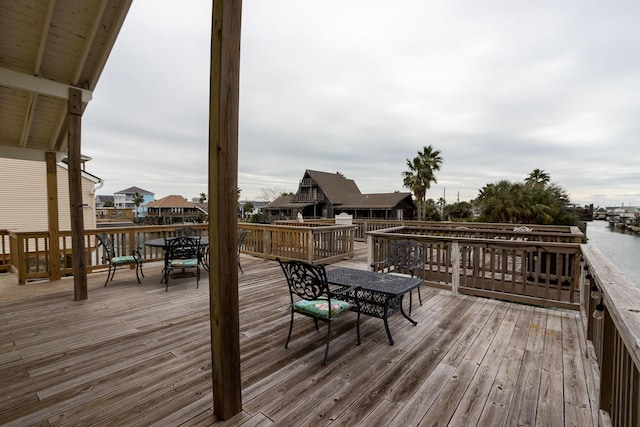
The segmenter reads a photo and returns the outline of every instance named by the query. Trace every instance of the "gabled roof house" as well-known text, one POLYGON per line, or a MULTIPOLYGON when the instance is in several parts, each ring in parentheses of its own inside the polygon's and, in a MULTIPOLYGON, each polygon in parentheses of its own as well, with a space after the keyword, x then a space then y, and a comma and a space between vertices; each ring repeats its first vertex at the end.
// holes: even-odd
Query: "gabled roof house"
POLYGON ((413 217, 415 213, 415 206, 412 200, 411 193, 405 192, 362 194, 354 180, 348 179, 339 173, 332 173, 310 170, 306 170, 295 195, 282 196, 263 208, 268 214, 269 220, 286 219, 294 219, 299 211, 306 218, 331 218, 342 213, 350 214, 354 218, 404 219, 413 217))

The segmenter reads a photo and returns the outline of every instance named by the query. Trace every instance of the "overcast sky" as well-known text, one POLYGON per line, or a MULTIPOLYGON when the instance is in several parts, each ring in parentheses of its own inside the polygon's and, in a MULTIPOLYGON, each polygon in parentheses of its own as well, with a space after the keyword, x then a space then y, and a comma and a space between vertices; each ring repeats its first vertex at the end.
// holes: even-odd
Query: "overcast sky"
MULTIPOLYGON (((242 200, 259 200, 263 187, 295 191, 306 169, 341 173, 355 181, 363 193, 403 191, 402 176, 407 164, 426 144, 440 150, 444 163, 427 198, 467 201, 476 197, 483 186, 500 180, 521 181, 535 168, 543 169, 579 204, 640 206, 640 43, 640 1, 636 0, 463 0, 416 1, 341 0, 244 0, 242 20, 238 183, 242 200)), ((157 199, 174 193, 192 198, 207 190, 209 69, 211 0, 135 0, 83 119, 83 153, 93 158, 86 168, 106 182, 97 194, 110 194, 134 185, 154 193, 157 199)))

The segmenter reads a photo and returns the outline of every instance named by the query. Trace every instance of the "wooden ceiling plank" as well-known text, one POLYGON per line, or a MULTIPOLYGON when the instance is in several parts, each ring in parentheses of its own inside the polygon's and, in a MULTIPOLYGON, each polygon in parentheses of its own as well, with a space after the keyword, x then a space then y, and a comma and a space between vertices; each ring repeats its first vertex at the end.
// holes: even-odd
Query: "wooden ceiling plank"
POLYGON ((40 70, 45 50, 51 22, 56 2, 55 0, 51 0, 49 3, 49 6, 45 20, 44 20, 37 54, 34 66, 34 75, 39 76, 40 74, 40 70))
POLYGON ((101 22, 108 2, 108 0, 103 0, 100 4, 93 19, 93 22, 90 28, 90 32, 85 39, 83 47, 76 66, 76 70, 74 74, 72 82, 77 85, 85 65, 88 56, 95 40, 96 34, 101 22))
POLYGON ((97 60, 93 75, 91 77, 89 84, 89 88, 93 90, 95 87, 102 72, 120 31, 133 0, 124 0, 122 6, 118 9, 119 13, 113 24, 110 28, 110 32, 104 48, 101 50, 102 54, 97 60))
POLYGON ((63 132, 63 129, 67 129, 63 126, 66 124, 67 116, 67 105, 61 108, 59 119, 56 122, 56 126, 54 130, 51 134, 51 138, 49 142, 49 149, 56 151, 62 151, 66 148, 67 144, 67 131, 63 132))
POLYGON ((37 104, 38 95, 32 92, 31 92, 29 96, 28 104, 23 122, 23 126, 19 146, 24 148, 27 147, 27 143, 29 138, 31 127, 35 113, 35 111, 37 104))

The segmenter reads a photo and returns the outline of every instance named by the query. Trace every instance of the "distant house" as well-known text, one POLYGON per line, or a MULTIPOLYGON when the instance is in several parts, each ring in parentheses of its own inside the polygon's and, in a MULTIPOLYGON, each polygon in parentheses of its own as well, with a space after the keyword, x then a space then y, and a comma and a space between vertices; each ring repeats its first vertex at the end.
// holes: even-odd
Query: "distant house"
POLYGON ((191 202, 179 195, 170 195, 163 198, 151 202, 146 205, 147 213, 146 224, 162 225, 167 224, 190 223, 203 222, 207 220, 207 210, 200 207, 198 203, 191 202))
POLYGON ((96 195, 95 203, 97 208, 112 207, 116 206, 114 204, 114 196, 112 195, 96 195))
POLYGON ((134 211, 136 219, 146 216, 146 210, 145 205, 154 200, 155 194, 146 190, 134 186, 114 193, 114 208, 130 208, 134 211), (143 200, 139 207, 135 207, 134 198, 136 193, 143 196, 143 200))
MULTIPOLYGON (((5 229, 17 231, 45 231, 49 230, 47 205, 48 201, 46 178, 46 162, 13 159, 9 158, 0 158, 0 212, 0 229, 5 229)), ((95 198, 94 192, 103 183, 100 179, 84 170, 84 162, 91 158, 83 157, 83 164, 81 175, 84 229, 91 229, 96 228, 95 198)), ((59 230, 71 230, 71 220, 69 200, 68 166, 64 160, 57 164, 57 190, 59 226, 59 230)))
POLYGON ((342 213, 350 214, 354 218, 402 219, 413 218, 415 213, 415 207, 410 192, 402 193, 398 192, 390 193, 362 194, 354 181, 346 178, 341 174, 306 170, 296 193, 291 196, 282 196, 261 209, 268 214, 269 221, 280 219, 295 219, 299 211, 304 218, 331 218, 342 213))
POLYGON ((118 226, 130 226, 134 225, 134 221, 133 210, 130 208, 116 208, 114 202, 114 195, 96 195, 96 210, 97 226, 98 228, 118 226))

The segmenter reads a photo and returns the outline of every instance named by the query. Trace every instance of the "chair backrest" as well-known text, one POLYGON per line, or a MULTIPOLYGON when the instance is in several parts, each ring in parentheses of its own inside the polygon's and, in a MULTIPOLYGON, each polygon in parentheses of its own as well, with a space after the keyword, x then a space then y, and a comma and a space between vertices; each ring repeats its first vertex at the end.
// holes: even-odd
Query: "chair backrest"
POLYGON ((115 250, 111 240, 107 234, 101 233, 96 236, 100 242, 98 246, 103 245, 103 262, 111 261, 110 260, 115 257, 115 250))
POLYGON ((424 245, 411 241, 391 241, 390 245, 388 261, 389 266, 400 270, 404 269, 412 271, 421 268, 424 264, 424 245))
POLYGON ((172 238, 165 239, 167 256, 168 259, 199 259, 200 253, 200 237, 178 237, 172 238))
POLYGON ((314 300, 318 299, 322 296, 329 297, 329 288, 325 269, 323 265, 313 265, 303 261, 295 260, 284 262, 277 258, 286 278, 288 285, 292 302, 293 303, 294 295, 306 300, 314 300))
POLYGON ((201 236, 201 231, 202 230, 191 227, 186 227, 177 229, 175 233, 177 237, 191 237, 195 236, 196 237, 201 236))
POLYGON ((248 230, 246 229, 242 229, 240 234, 238 238, 238 242, 237 246, 238 252, 239 253, 243 242, 245 238, 248 233, 248 230))

